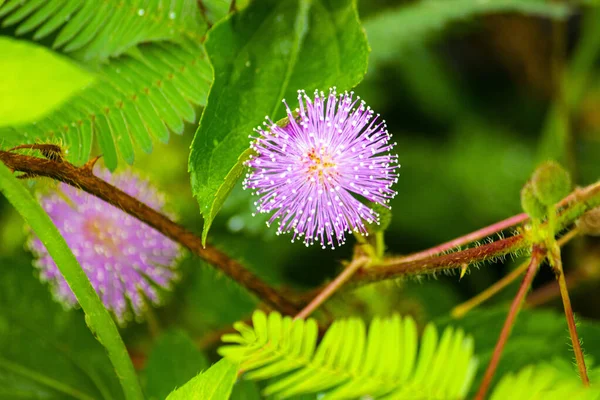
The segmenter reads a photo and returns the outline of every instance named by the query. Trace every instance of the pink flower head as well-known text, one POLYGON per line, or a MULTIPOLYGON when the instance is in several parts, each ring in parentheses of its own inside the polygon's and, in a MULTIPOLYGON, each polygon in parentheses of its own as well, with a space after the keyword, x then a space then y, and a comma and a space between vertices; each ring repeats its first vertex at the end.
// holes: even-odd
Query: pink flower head
POLYGON ((345 233, 353 231, 364 235, 368 234, 364 221, 379 223, 379 215, 356 198, 356 194, 369 201, 387 206, 396 193, 391 187, 397 180, 397 156, 389 153, 395 144, 389 143, 391 136, 387 131, 385 122, 357 97, 353 99, 353 92, 338 95, 333 87, 327 96, 322 92, 315 91, 314 100, 300 90, 298 96, 299 107, 293 112, 284 100, 289 121, 285 126, 280 126, 267 117, 266 128, 260 127, 254 130, 258 135, 251 144, 256 153, 245 163, 250 169, 244 182, 244 188, 250 188, 259 198, 255 205, 260 213, 273 213, 267 224, 278 221, 277 234, 293 232, 292 242, 299 236, 307 246, 317 241, 325 248, 327 244, 334 249, 334 239, 339 246, 345 242, 345 233))
MULTIPOLYGON (((147 302, 157 305, 160 301, 158 288, 169 289, 178 275, 175 268, 182 251, 177 244, 154 229, 115 207, 94 196, 61 182, 56 191, 40 196, 41 205, 55 224, 106 307, 114 313, 121 324, 131 316, 131 309, 138 319, 142 316, 147 302)), ((27 244, 37 259, 33 264, 40 270, 40 279, 51 283, 55 298, 69 308, 77 305, 76 298, 43 244, 37 237, 33 236, 27 244)), ((147 182, 130 173, 112 175, 106 170, 97 170, 97 175, 156 210, 162 210, 165 199, 147 182)))

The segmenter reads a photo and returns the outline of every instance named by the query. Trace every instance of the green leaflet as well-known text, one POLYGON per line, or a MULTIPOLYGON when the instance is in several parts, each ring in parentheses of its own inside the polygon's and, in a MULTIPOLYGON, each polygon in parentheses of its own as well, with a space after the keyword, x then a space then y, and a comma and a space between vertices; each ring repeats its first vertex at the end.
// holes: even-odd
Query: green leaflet
POLYGON ((529 366, 516 373, 509 373, 503 377, 490 396, 490 400, 502 400, 506 399, 517 400, 535 400, 539 399, 550 400, 562 400, 568 398, 583 400, 596 400, 600 399, 600 389, 594 386, 589 388, 585 388, 574 371, 567 369, 572 366, 567 363, 566 368, 557 368, 551 364, 544 364, 537 366, 529 366))
POLYGON ((196 0, 136 0, 130 1, 110 0, 99 2, 83 0, 10 0, 0 8, 0 20, 5 27, 16 25, 16 35, 23 35, 34 31, 33 40, 40 40, 54 33, 58 33, 52 46, 84 62, 104 62, 123 53, 128 49, 141 43, 159 40, 169 40, 180 41, 184 39, 199 41, 206 28, 196 5, 196 0))
POLYGON ((94 76, 66 58, 33 43, 13 39, 6 37, 0 37, 0 54, 2 54, 2 63, 0 63, 0 126, 28 123, 44 116, 94 81, 94 76))
POLYGON ((219 400, 228 399, 230 395, 237 376, 238 364, 225 359, 222 359, 207 370, 201 373, 186 383, 185 385, 169 394, 166 400, 219 400))
POLYGON ((235 167, 241 154, 248 149, 253 128, 261 123, 267 114, 275 121, 284 116, 281 100, 285 97, 294 108, 298 89, 305 89, 309 94, 316 89, 325 90, 334 85, 340 90, 348 89, 359 83, 366 71, 368 47, 364 33, 358 20, 355 0, 267 0, 254 3, 214 27, 209 34, 205 46, 214 68, 214 82, 191 148, 189 163, 193 193, 197 198, 205 221, 203 235, 204 240, 211 225, 233 183, 225 180, 235 167))
MULTIPOLYGON (((521 311, 512 330, 511 335, 504 349, 493 383, 494 385, 502 376, 531 364, 533 360, 539 363, 559 359, 571 363, 573 359, 572 349, 568 346, 564 345, 569 339, 566 320, 563 314, 547 310, 530 310, 526 309, 521 311)), ((477 309, 470 312, 463 318, 459 320, 447 318, 440 320, 439 325, 443 326, 447 324, 460 327, 472 334, 477 344, 477 353, 480 358, 481 364, 486 365, 491 358, 500 332, 508 311, 506 307, 494 307, 477 309)), ((595 360, 600 360, 600 324, 587 320, 578 319, 577 328, 586 355, 595 360)), ((479 368, 476 381, 482 378, 484 370, 479 368)))
POLYGON ((202 354, 193 341, 185 331, 172 329, 162 334, 157 341, 149 355, 144 375, 146 384, 144 392, 149 400, 161 400, 166 398, 172 390, 183 385, 187 381, 195 376, 201 371, 207 368, 210 364, 204 355, 202 354))
POLYGON ((34 123, 0 128, 1 145, 6 147, 27 143, 33 143, 39 140, 60 142, 65 148, 69 160, 79 165, 89 160, 94 136, 97 140, 108 168, 115 169, 120 157, 130 164, 134 162, 134 148, 140 148, 147 153, 152 150, 152 139, 164 142, 168 141, 170 131, 182 134, 184 121, 193 122, 196 117, 193 105, 205 103, 211 79, 209 65, 202 47, 193 43, 177 44, 162 42, 142 46, 110 62, 97 73, 97 82, 75 95, 52 113, 34 123))
POLYGON ((106 349, 117 375, 120 379, 125 395, 128 400, 142 399, 143 397, 132 363, 114 322, 95 291, 64 240, 46 213, 32 196, 12 174, 7 167, 0 163, 0 190, 26 221, 44 244, 64 277, 73 291, 86 315, 86 321, 90 329, 106 349))
POLYGON ((368 397, 386 399, 413 399, 417 398, 456 399, 463 398, 470 387, 477 363, 473 355, 473 340, 462 331, 448 328, 439 336, 435 327, 431 324, 426 327, 419 346, 416 325, 411 317, 400 318, 396 315, 389 318, 375 318, 370 325, 368 335, 363 321, 357 318, 337 320, 331 326, 317 348, 318 329, 315 320, 294 320, 274 312, 267 315, 261 311, 256 311, 253 316, 253 328, 239 322, 234 325, 239 334, 226 334, 222 341, 233 344, 219 348, 219 353, 227 358, 240 363, 240 370, 245 371, 247 379, 261 379, 275 378, 266 387, 264 394, 284 398, 300 394, 321 393, 326 400, 368 397))
POLYGON ((566 18, 570 13, 570 8, 565 4, 548 2, 544 0, 498 0, 484 1, 462 0, 428 0, 415 2, 391 11, 384 12, 377 16, 369 19, 364 24, 367 35, 373 49, 370 60, 371 66, 377 66, 379 63, 389 61, 402 56, 404 51, 412 46, 419 45, 433 33, 439 31, 450 23, 479 15, 506 12, 516 12, 521 14, 555 18, 566 18))

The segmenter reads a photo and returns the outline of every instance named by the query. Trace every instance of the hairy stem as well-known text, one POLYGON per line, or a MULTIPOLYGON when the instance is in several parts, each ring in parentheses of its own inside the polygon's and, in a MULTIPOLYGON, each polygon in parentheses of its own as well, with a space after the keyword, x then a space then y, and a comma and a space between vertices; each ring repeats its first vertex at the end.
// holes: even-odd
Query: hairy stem
POLYGON ((44 176, 60 181, 85 191, 121 209, 141 221, 147 224, 173 240, 181 244, 205 261, 221 270, 232 279, 258 296, 263 302, 285 314, 294 315, 298 310, 297 306, 251 272, 241 264, 216 248, 210 245, 203 246, 200 238, 171 220, 166 216, 158 212, 112 185, 97 177, 92 172, 92 164, 81 167, 77 167, 65 161, 57 161, 13 153, 0 150, 0 160, 14 171, 24 172, 29 177, 44 176))
POLYGON ((350 262, 343 271, 318 294, 310 303, 295 316, 295 319, 305 319, 310 315, 350 279, 354 273, 368 262, 368 258, 364 257, 359 257, 350 262))
POLYGON ((495 347, 493 354, 475 398, 475 400, 484 400, 487 392, 490 386, 501 357, 503 349, 508 339, 517 316, 522 306, 523 302, 537 272, 540 265, 544 258, 545 251, 537 245, 534 245, 527 272, 515 297, 512 303, 498 340, 495 347))
MULTIPOLYGON (((451 314, 454 318, 461 318, 471 310, 489 299, 512 283, 527 270, 529 264, 529 260, 520 265, 510 273, 479 294, 452 309, 451 314)), ((558 240, 558 245, 563 246, 578 234, 578 230, 576 227, 558 240)))
POLYGON ((554 268, 559 285, 560 291, 572 344, 581 380, 585 386, 589 386, 590 384, 583 354, 576 327, 576 325, 564 274, 559 246, 555 244, 549 252, 549 257, 554 268))
POLYGON ((498 222, 458 238, 449 241, 431 248, 403 257, 404 262, 420 260, 440 254, 485 238, 492 235, 497 234, 508 228, 515 226, 528 220, 529 218, 527 214, 522 213, 498 222))
MULTIPOLYGON (((441 270, 455 268, 460 268, 465 264, 472 264, 497 258, 512 253, 529 248, 532 244, 522 233, 507 238, 464 250, 417 260, 408 259, 403 256, 385 258, 383 262, 358 270, 353 279, 354 283, 364 283, 373 282, 400 277, 409 274, 419 274, 435 272, 441 270)), ((569 227, 586 212, 600 205, 600 181, 589 186, 578 189, 562 200, 556 207, 557 216, 554 233, 555 234, 569 227)), ((544 229, 547 225, 543 223, 539 229, 544 229)))
MULTIPOLYGON (((203 247, 200 238, 172 221, 167 217, 155 211, 93 175, 90 168, 75 166, 58 157, 46 159, 18 154, 0 150, 0 160, 14 171, 23 172, 25 178, 48 177, 82 189, 120 208, 125 212, 155 228, 166 236, 178 242, 209 263, 218 268, 240 284, 256 294, 267 304, 286 314, 293 315, 299 310, 296 304, 266 284, 240 264, 212 246, 203 247)), ((497 258, 516 251, 529 248, 531 243, 520 234, 479 246, 451 253, 416 259, 414 255, 406 257, 391 257, 375 262, 367 268, 359 268, 350 281, 356 284, 361 284, 395 278, 408 274, 430 273, 445 269, 457 268, 475 263, 497 258)), ((578 189, 560 202, 557 207, 558 214, 556 230, 561 231, 569 226, 588 210, 600 205, 600 182, 581 189, 578 189)), ((524 220, 521 214, 463 237, 462 242, 470 238, 480 237, 484 233, 495 233, 499 227, 508 227, 524 220)), ((312 290, 310 294, 301 298, 312 298, 312 290)), ((447 245, 437 246, 437 251, 447 245)))

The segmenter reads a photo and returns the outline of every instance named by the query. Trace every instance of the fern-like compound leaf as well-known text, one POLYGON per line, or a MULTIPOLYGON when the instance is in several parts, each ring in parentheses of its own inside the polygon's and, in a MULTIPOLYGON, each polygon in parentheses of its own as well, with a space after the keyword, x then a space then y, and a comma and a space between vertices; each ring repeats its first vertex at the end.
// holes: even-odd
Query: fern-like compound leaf
POLYGON ((589 400, 596 400, 600 399, 600 388, 593 386, 588 388, 583 386, 580 379, 571 371, 564 371, 550 364, 526 367, 516 374, 511 373, 504 376, 495 388, 489 400, 502 400, 506 399, 517 400, 535 400, 539 399, 548 400, 562 400, 566 399, 589 400))
POLYGON ((119 154, 130 165, 134 160, 134 146, 148 152, 152 151, 152 138, 164 142, 168 140, 170 131, 181 134, 184 127, 184 121, 194 122, 196 117, 193 105, 204 105, 212 78, 212 72, 202 46, 191 42, 177 44, 163 41, 136 47, 102 67, 94 84, 79 93, 44 118, 32 124, 0 128, 0 146, 6 147, 39 141, 50 141, 64 144, 69 160, 79 165, 89 159, 95 135, 108 169, 116 168, 119 154))
POLYGON ((223 335, 223 341, 232 344, 221 347, 218 352, 225 357, 241 363, 240 368, 248 379, 276 379, 265 388, 265 395, 274 395, 279 398, 287 398, 298 394, 319 393, 326 400, 356 398, 363 396, 379 399, 459 399, 465 396, 473 379, 477 363, 473 355, 473 341, 460 330, 446 329, 439 338, 436 328, 431 324, 426 327, 419 347, 416 323, 409 317, 376 318, 372 321, 367 332, 364 322, 357 318, 338 320, 331 325, 321 343, 317 347, 318 329, 315 320, 294 320, 274 312, 267 315, 261 311, 256 311, 253 316, 253 328, 241 322, 234 325, 239 334, 223 335))
POLYGON ((110 57, 114 57, 123 53, 128 49, 140 43, 162 40, 177 41, 184 39, 199 41, 206 29, 206 24, 203 20, 195 0, 104 0, 100 1, 82 0, 10 0, 0 7, 0 19, 3 27, 16 25, 15 34, 22 35, 33 33, 33 40, 39 40, 56 33, 53 47, 62 51, 82 61, 105 61, 110 57))

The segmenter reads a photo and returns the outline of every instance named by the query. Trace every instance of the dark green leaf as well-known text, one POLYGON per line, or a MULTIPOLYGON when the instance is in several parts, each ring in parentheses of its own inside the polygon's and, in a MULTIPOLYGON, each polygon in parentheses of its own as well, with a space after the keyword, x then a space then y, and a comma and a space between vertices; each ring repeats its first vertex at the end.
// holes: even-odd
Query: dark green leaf
POLYGON ((167 397, 175 388, 180 387, 186 382, 195 376, 201 371, 207 368, 210 364, 205 356, 199 351, 197 346, 185 332, 180 330, 171 330, 163 334, 158 340, 151 352, 149 356, 147 365, 145 369, 146 387, 145 393, 148 399, 154 399, 161 400, 167 397))
POLYGON ((68 398, 91 399, 123 399, 119 383, 104 349, 87 328, 82 313, 75 311, 65 312, 60 304, 52 300, 47 286, 40 283, 34 276, 31 260, 23 253, 19 253, 17 258, 0 258, 0 399, 31 398, 60 399, 68 398))
POLYGON ((266 114, 276 121, 283 116, 281 99, 287 97, 292 107, 299 89, 304 89, 309 93, 316 89, 325 90, 334 85, 343 90, 351 88, 361 80, 366 70, 368 46, 356 12, 355 2, 350 0, 319 0, 310 2, 305 0, 269 0, 255 2, 211 31, 206 42, 206 48, 215 70, 215 79, 200 125, 193 142, 189 162, 193 192, 197 198, 205 220, 204 237, 232 185, 225 180, 235 167, 241 154, 249 147, 249 136, 266 114))
POLYGON ((183 386, 170 394, 166 400, 221 400, 228 399, 237 376, 237 372, 238 364, 225 359, 223 359, 191 380, 183 386))

